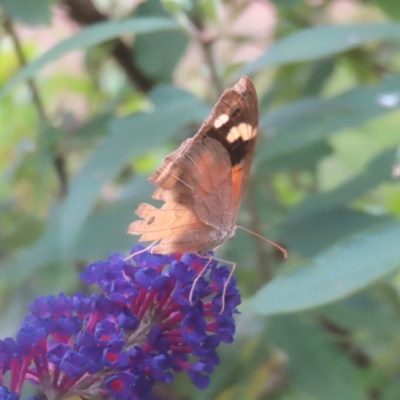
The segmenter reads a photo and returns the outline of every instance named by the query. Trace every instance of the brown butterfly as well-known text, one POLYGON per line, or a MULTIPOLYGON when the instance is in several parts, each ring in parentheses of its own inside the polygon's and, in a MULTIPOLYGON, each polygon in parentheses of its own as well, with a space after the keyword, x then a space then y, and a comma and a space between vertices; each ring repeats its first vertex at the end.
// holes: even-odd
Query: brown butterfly
MULTIPOLYGON (((235 224, 238 212, 248 181, 258 133, 259 112, 257 94, 253 83, 250 78, 243 76, 233 88, 225 90, 195 136, 183 142, 180 148, 165 158, 162 164, 148 179, 158 187, 152 197, 165 202, 161 209, 142 202, 135 213, 142 218, 130 224, 128 234, 141 235, 140 242, 152 241, 159 243, 152 248, 152 253, 164 254, 181 253, 195 253, 204 254, 208 251, 216 248, 226 240, 233 237, 237 228, 235 224)), ((197 278, 204 274, 209 262, 197 278)), ((235 264, 231 262, 233 266, 229 279, 232 276, 235 264)))

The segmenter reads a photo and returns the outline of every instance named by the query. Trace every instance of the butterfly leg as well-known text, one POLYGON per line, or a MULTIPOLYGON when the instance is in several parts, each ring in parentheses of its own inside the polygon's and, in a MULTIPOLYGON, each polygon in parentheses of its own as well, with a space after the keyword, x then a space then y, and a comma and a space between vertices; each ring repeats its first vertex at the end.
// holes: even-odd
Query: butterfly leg
MULTIPOLYGON (((209 266, 209 265, 213 259, 219 262, 227 264, 232 266, 231 270, 226 281, 223 286, 222 297, 222 305, 221 309, 220 314, 222 314, 225 308, 225 300, 227 288, 231 279, 232 279, 236 267, 236 263, 229 261, 212 257, 211 257, 205 266, 200 272, 194 281, 190 292, 189 299, 191 306, 192 304, 192 297, 196 283, 197 283, 201 276, 203 276, 209 266)), ((207 258, 199 254, 198 254, 198 255, 203 258, 207 258)), ((215 249, 216 250, 219 246, 215 249)))
POLYGON ((225 300, 227 288, 232 277, 234 273, 236 267, 236 263, 227 261, 225 260, 218 260, 231 265, 232 265, 232 267, 227 279, 223 286, 222 297, 222 305, 221 309, 220 314, 222 314, 225 308, 225 300))
POLYGON ((147 247, 132 254, 123 260, 123 261, 127 261, 131 259, 137 255, 142 253, 148 250, 155 245, 158 241, 159 240, 156 240, 147 247))
MULTIPOLYGON (((198 274, 194 280, 189 294, 189 301, 192 306, 193 304, 192 299, 193 301, 193 295, 195 287, 200 278, 203 276, 211 263, 213 259, 213 257, 210 257, 205 265, 202 269, 198 274)), ((200 256, 200 257, 205 258, 205 257, 200 256)))

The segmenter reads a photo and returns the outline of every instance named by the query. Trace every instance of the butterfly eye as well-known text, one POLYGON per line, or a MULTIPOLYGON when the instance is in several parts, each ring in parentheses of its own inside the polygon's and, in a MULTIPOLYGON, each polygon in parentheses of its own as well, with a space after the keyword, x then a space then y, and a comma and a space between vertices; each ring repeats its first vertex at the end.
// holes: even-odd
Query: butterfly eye
POLYGON ((236 104, 232 107, 231 113, 231 117, 236 117, 240 112, 240 106, 236 104))

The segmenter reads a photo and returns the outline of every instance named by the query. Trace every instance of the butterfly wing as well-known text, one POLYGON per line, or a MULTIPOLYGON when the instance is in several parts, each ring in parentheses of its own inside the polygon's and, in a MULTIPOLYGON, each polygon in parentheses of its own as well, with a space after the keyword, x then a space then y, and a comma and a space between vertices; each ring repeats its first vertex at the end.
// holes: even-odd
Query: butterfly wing
POLYGON ((128 233, 142 235, 140 241, 150 241, 161 240, 161 243, 153 248, 153 252, 167 254, 175 252, 191 252, 206 251, 217 246, 221 241, 218 237, 218 228, 225 223, 226 213, 216 212, 225 200, 227 209, 232 197, 231 170, 225 166, 229 164, 229 156, 226 150, 215 140, 205 137, 199 141, 187 141, 175 152, 166 158, 162 164, 149 179, 158 187, 152 198, 165 201, 164 205, 159 209, 147 204, 141 204, 135 213, 143 219, 133 222, 129 227, 128 233))
POLYGON ((249 78, 244 76, 239 81, 233 88, 226 91, 214 108, 210 116, 206 121, 200 132, 218 141, 228 152, 230 159, 230 166, 232 177, 232 202, 231 207, 234 218, 231 224, 234 224, 238 211, 246 189, 255 149, 258 132, 259 113, 257 93, 253 83, 249 78))
POLYGON ((258 122, 258 105, 256 92, 253 84, 249 78, 243 77, 234 88, 225 91, 196 135, 191 139, 186 140, 177 151, 166 157, 161 165, 149 179, 158 187, 152 198, 165 201, 164 205, 159 209, 147 204, 141 204, 136 212, 142 219, 131 224, 127 233, 143 235, 139 241, 161 240, 160 244, 153 248, 153 252, 167 254, 175 252, 193 252, 206 251, 214 248, 230 237, 236 218, 237 212, 244 194, 254 152, 258 122))

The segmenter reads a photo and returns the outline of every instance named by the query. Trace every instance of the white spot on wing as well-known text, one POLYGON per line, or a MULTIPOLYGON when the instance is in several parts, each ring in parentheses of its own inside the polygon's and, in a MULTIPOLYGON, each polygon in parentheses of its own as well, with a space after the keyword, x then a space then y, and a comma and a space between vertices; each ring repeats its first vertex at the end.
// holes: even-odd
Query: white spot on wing
POLYGON ((214 125, 214 127, 217 129, 221 127, 223 125, 229 120, 229 116, 226 114, 222 114, 215 120, 214 125))
POLYGON ((237 126, 233 127, 229 132, 226 138, 229 143, 234 143, 237 139, 241 138, 245 141, 252 139, 256 134, 258 130, 253 130, 250 124, 242 123, 237 126))

